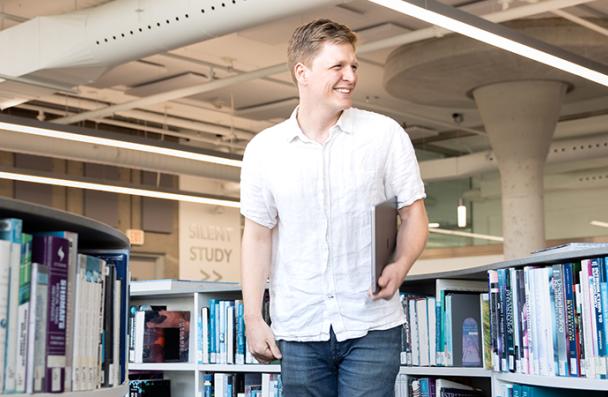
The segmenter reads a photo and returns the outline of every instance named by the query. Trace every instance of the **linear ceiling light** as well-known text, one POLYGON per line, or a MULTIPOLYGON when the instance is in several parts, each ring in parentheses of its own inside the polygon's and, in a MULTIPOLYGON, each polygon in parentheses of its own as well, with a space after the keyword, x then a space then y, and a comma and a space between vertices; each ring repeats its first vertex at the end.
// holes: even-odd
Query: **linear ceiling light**
POLYGON ((482 18, 432 0, 368 0, 375 3, 429 23, 469 37, 542 63, 595 82, 608 87, 608 67, 604 65, 527 36, 501 25, 490 22, 482 18))
POLYGON ((595 220, 593 220, 589 223, 594 226, 595 226, 608 228, 608 222, 604 222, 595 220))
POLYGON ((489 235, 474 233, 460 231, 437 228, 430 228, 429 231, 430 232, 439 234, 450 235, 480 239, 487 240, 502 242, 504 241, 504 237, 489 235))
POLYGON ((59 178, 55 178, 11 172, 0 171, 0 179, 5 179, 28 182, 51 185, 116 193, 171 200, 230 207, 239 208, 241 204, 237 201, 200 196, 143 189, 111 185, 80 181, 59 178))
POLYGON ((169 156, 236 167, 241 167, 242 161, 240 160, 183 150, 168 148, 123 140, 107 138, 91 135, 76 133, 50 128, 21 124, 14 122, 0 120, 0 129, 12 132, 16 132, 73 141, 113 147, 169 156))

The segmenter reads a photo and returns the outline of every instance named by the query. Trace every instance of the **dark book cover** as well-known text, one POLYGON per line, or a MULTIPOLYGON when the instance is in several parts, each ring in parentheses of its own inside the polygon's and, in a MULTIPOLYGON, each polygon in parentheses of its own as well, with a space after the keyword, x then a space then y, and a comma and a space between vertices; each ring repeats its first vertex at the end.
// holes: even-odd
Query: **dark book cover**
POLYGON ((103 378, 103 386, 107 387, 114 385, 114 380, 112 376, 111 371, 115 363, 114 352, 114 294, 119 292, 114 290, 114 286, 116 279, 115 267, 108 262, 107 267, 108 271, 105 277, 104 311, 102 344, 103 348, 102 362, 103 378))
POLYGON ((145 315, 145 323, 143 347, 143 355, 142 359, 144 363, 179 362, 189 362, 189 356, 190 311, 146 310, 145 315))
POLYGON ((69 240, 60 237, 35 235, 33 239, 32 254, 32 261, 46 265, 48 269, 48 300, 47 319, 46 346, 47 350, 45 375, 44 380, 44 392, 63 392, 65 379, 66 341, 67 286, 69 249, 69 240))
POLYGON ((129 385, 129 396, 132 397, 171 397, 171 385, 169 379, 141 379, 139 380, 130 380, 129 385))
POLYGON ((452 328, 453 366, 460 367, 483 367, 482 358, 481 324, 481 313, 479 301, 479 294, 450 293, 452 316, 452 328))

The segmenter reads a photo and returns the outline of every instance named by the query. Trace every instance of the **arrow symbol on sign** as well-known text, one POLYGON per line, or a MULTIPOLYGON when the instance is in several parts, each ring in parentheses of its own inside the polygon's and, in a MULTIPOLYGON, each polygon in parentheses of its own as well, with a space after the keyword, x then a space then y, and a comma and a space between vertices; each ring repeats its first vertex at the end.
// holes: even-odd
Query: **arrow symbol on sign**
POLYGON ((218 281, 222 279, 222 275, 214 270, 212 272, 216 277, 217 278, 213 281, 218 281))
POLYGON ((201 269, 200 268, 200 272, 203 276, 202 280, 208 280, 210 276, 210 274, 201 269))

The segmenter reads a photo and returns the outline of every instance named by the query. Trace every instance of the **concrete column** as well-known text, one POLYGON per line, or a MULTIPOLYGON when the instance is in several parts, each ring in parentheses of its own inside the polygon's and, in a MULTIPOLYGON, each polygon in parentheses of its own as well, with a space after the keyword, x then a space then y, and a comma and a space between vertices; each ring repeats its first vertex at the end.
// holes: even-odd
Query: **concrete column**
POLYGON ((513 259, 528 255, 533 251, 545 247, 543 183, 544 166, 553 134, 558 120, 562 100, 567 85, 558 81, 518 81, 492 84, 475 89, 473 94, 483 121, 500 170, 502 191, 502 223, 504 242, 504 254, 506 259, 513 259))

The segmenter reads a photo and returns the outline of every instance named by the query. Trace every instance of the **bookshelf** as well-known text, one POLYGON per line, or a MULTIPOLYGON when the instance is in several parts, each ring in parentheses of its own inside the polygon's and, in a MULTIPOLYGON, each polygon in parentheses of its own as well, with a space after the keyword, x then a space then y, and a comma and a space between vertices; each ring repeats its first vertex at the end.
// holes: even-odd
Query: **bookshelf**
MULTIPOLYGON (((481 368, 426 366, 402 366, 399 373, 399 377, 441 377, 456 380, 466 378, 475 386, 484 390, 488 396, 497 397, 502 395, 503 386, 507 384, 519 384, 533 386, 550 387, 556 389, 591 391, 600 393, 608 390, 608 380, 600 379, 529 375, 499 372, 481 368)), ((131 298, 135 304, 166 304, 168 309, 183 310, 193 310, 194 319, 209 299, 240 299, 240 287, 233 283, 194 282, 167 280, 149 281, 132 283, 131 298)), ((408 277, 400 290, 414 293, 435 295, 435 279, 488 280, 488 271, 507 268, 522 268, 529 265, 551 265, 593 257, 608 256, 608 244, 601 246, 573 246, 538 253, 524 258, 455 271, 408 277)), ((130 364, 130 369, 166 371, 172 380, 183 381, 190 379, 187 391, 181 392, 172 386, 176 397, 189 396, 200 392, 200 374, 215 372, 251 372, 280 373, 280 365, 196 364, 191 357, 191 362, 186 364, 130 364)), ((191 320, 191 335, 195 335, 196 320, 191 320)), ((196 349, 197 338, 190 338, 191 348, 196 349)))
MULTIPOLYGON (((32 233, 63 230, 78 233, 78 244, 79 250, 128 250, 130 245, 126 236, 119 231, 107 225, 89 218, 70 213, 60 210, 23 201, 0 197, 0 218, 20 218, 23 222, 23 233, 32 233)), ((129 390, 128 381, 118 386, 86 391, 55 393, 36 393, 31 395, 43 397, 59 396, 74 397, 122 397, 128 394, 129 390)), ((126 338, 126 326, 124 335, 126 338)))

